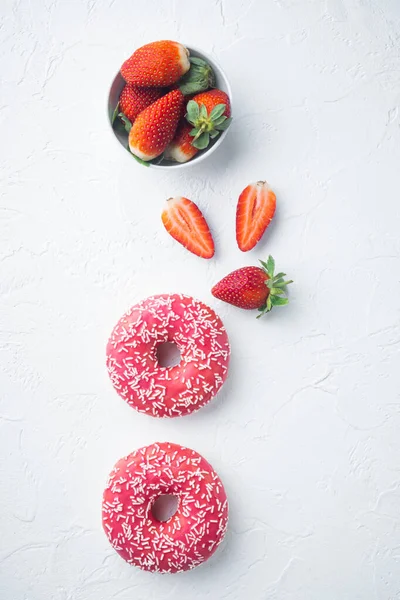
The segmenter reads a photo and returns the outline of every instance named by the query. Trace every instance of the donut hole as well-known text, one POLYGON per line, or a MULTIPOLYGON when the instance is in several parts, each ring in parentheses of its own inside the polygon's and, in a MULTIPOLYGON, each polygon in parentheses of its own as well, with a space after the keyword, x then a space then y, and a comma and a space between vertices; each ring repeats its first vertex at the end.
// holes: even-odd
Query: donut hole
POLYGON ((151 508, 152 514, 155 520, 161 522, 165 522, 174 516, 177 511, 179 502, 178 497, 172 494, 162 494, 155 500, 151 508))
POLYGON ((171 367, 175 366, 179 364, 181 360, 181 354, 178 346, 175 342, 168 341, 159 344, 156 351, 156 355, 159 366, 164 367, 171 367))

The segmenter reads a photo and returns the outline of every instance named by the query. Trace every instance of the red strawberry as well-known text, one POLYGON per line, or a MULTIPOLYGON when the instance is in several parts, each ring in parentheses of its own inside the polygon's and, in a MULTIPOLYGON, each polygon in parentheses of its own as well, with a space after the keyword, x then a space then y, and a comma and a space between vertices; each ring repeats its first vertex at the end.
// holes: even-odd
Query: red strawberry
POLYGON ((230 100, 227 94, 223 91, 215 88, 211 90, 197 94, 193 99, 197 103, 200 105, 203 104, 209 114, 218 104, 224 104, 226 108, 225 109, 224 116, 229 117, 231 116, 230 100))
POLYGON ((203 149, 207 147, 211 139, 217 137, 221 131, 226 130, 231 121, 230 117, 231 113, 230 102, 228 95, 220 89, 214 89, 196 95, 193 99, 188 102, 187 109, 187 120, 194 127, 191 132, 193 139, 192 145, 199 149, 203 149))
POLYGON ((190 68, 189 55, 189 51, 182 44, 172 41, 157 41, 145 45, 136 50, 131 57, 124 62, 121 68, 121 74, 126 82, 137 86, 148 87, 159 87, 168 86, 179 80, 190 68))
POLYGON ((274 215, 276 206, 276 196, 265 181, 258 181, 257 183, 251 184, 244 189, 239 198, 237 207, 236 220, 236 237, 239 248, 244 252, 250 250, 258 243, 272 219, 274 215))
POLYGON ((217 298, 242 309, 258 309, 261 313, 258 318, 271 310, 273 306, 279 306, 288 304, 288 299, 285 295, 284 287, 293 281, 285 281, 285 273, 274 274, 275 266, 275 261, 270 255, 267 262, 260 261, 262 268, 253 266, 241 268, 234 271, 225 277, 212 288, 212 294, 217 298))
POLYGON ((165 149, 174 136, 181 113, 184 97, 180 90, 173 90, 149 106, 140 113, 136 119, 129 133, 129 148, 134 155, 147 162, 160 155, 165 149))
POLYGON ((129 84, 126 84, 123 89, 119 99, 119 110, 128 118, 131 123, 133 123, 138 115, 142 111, 162 96, 165 91, 161 88, 151 88, 135 87, 129 84))
POLYGON ((213 257, 214 253, 214 244, 212 236, 207 223, 197 205, 187 198, 181 197, 169 198, 162 214, 162 221, 168 233, 176 240, 191 252, 200 257, 209 259, 213 257))
POLYGON ((165 158, 171 160, 181 163, 188 162, 199 150, 192 145, 193 138, 190 134, 192 127, 186 120, 182 120, 179 125, 174 138, 165 150, 165 158))

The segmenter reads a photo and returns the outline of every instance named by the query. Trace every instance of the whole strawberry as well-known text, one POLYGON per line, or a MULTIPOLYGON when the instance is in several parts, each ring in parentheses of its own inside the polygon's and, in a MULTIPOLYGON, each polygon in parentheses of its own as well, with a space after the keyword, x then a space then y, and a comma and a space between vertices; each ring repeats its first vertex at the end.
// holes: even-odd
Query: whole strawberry
POLYGON ((146 108, 162 96, 165 91, 161 88, 151 88, 135 87, 130 84, 126 84, 123 89, 119 99, 119 110, 128 118, 131 123, 133 123, 138 115, 146 108))
POLYGON ((121 68, 121 74, 125 81, 136 86, 147 87, 162 87, 171 85, 180 79, 190 69, 189 52, 182 44, 174 41, 164 40, 150 43, 143 46, 136 50, 129 59, 124 62, 121 68))
POLYGON ((257 318, 268 312, 275 306, 280 306, 288 304, 289 300, 285 295, 284 287, 293 282, 290 280, 285 280, 286 274, 281 272, 275 275, 275 261, 270 255, 267 262, 260 261, 262 268, 254 266, 241 268, 232 272, 224 278, 212 288, 212 294, 217 298, 235 306, 246 310, 257 309, 261 313, 257 318))
POLYGON ((210 141, 219 135, 221 131, 226 130, 231 121, 230 115, 231 115, 230 101, 228 95, 220 89, 214 89, 196 95, 193 99, 188 102, 187 109, 187 120, 193 127, 191 134, 193 137, 192 145, 198 149, 203 149, 207 147, 210 141))
POLYGON ((219 89, 215 88, 205 92, 199 93, 194 96, 192 100, 196 102, 199 106, 203 104, 207 110, 207 113, 211 113, 216 106, 220 104, 224 104, 225 106, 224 117, 230 117, 231 113, 230 100, 228 95, 223 91, 219 89))
POLYGON ((129 147, 132 153, 142 160, 147 161, 151 160, 163 153, 163 152, 174 136, 181 113, 184 101, 184 97, 180 90, 174 90, 160 98, 141 112, 136 119, 129 133, 129 147))
POLYGON ((168 146, 165 151, 164 157, 167 159, 182 163, 186 162, 198 153, 198 149, 192 145, 193 139, 191 135, 192 126, 185 120, 182 120, 178 126, 176 133, 172 141, 168 146))

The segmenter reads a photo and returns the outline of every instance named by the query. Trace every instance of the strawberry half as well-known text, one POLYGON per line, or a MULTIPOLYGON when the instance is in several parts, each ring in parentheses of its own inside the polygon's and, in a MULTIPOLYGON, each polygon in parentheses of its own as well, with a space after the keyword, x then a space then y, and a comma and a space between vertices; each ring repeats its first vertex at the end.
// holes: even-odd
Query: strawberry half
POLYGON ((182 163, 186 162, 198 153, 198 149, 192 145, 193 139, 191 135, 192 126, 184 119, 179 125, 174 138, 166 149, 164 156, 167 159, 182 163))
POLYGON ((215 251, 213 239, 207 223, 201 212, 195 203, 188 199, 183 197, 176 197, 168 199, 162 214, 162 221, 166 230, 173 238, 184 246, 189 251, 200 257, 209 259, 213 257, 215 251))
POLYGON ((219 135, 221 131, 227 129, 231 121, 230 114, 231 116, 230 101, 228 95, 220 89, 214 89, 196 95, 187 105, 187 113, 186 117, 188 121, 193 127, 191 134, 193 137, 192 145, 198 149, 203 149, 207 147, 210 141, 219 135))
POLYGON ((174 41, 164 40, 150 43, 141 47, 134 52, 131 57, 124 62, 121 68, 121 74, 125 81, 136 86, 147 87, 162 87, 171 85, 180 79, 190 69, 189 52, 182 44, 174 41))
POLYGON ((181 113, 184 97, 180 90, 174 90, 160 98, 141 112, 136 119, 129 132, 129 148, 134 155, 145 161, 152 160, 161 154, 165 149, 174 136, 181 113))
POLYGON ((272 219, 274 215, 276 207, 276 196, 265 181, 258 181, 258 182, 247 186, 240 195, 237 206, 236 221, 236 237, 239 248, 244 252, 251 250, 258 243, 272 219))
POLYGON ((161 88, 149 88, 135 87, 129 84, 126 84, 121 93, 119 100, 119 110, 128 118, 131 123, 133 123, 138 115, 142 111, 161 97, 165 91, 161 88))
POLYGON ((281 272, 275 275, 275 261, 270 255, 267 262, 260 261, 262 268, 254 266, 241 268, 232 272, 224 278, 212 288, 212 292, 213 296, 223 301, 240 308, 248 310, 257 309, 262 313, 257 318, 268 312, 275 306, 287 305, 289 301, 285 294, 284 288, 292 282, 291 280, 285 280, 286 274, 281 272))

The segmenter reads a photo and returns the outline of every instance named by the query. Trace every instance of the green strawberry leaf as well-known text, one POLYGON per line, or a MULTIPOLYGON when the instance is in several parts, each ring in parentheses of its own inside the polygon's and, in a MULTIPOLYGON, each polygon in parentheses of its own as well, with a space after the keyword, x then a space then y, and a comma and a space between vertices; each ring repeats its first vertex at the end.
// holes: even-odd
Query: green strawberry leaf
POLYGON ((266 267, 268 274, 270 277, 271 279, 274 275, 275 265, 275 262, 272 256, 270 254, 267 260, 266 267))
POLYGON ((118 102, 112 114, 111 120, 111 124, 114 125, 115 119, 117 118, 119 111, 119 102, 118 102))
POLYGON ((144 166, 149 167, 150 165, 148 161, 147 162, 132 154, 132 155, 137 162, 144 166))
POLYGON ((276 281, 274 279, 273 283, 274 287, 282 288, 285 287, 290 284, 293 283, 293 280, 288 280, 284 281, 283 279, 278 279, 280 280, 276 281))
POLYGON ((199 105, 194 100, 190 100, 187 105, 187 119, 190 123, 195 124, 197 121, 199 117, 200 111, 199 105))
POLYGON ((213 108, 213 109, 210 114, 210 118, 213 120, 217 119, 222 116, 225 111, 226 107, 226 105, 222 103, 217 105, 213 108))
POLYGON ((207 64, 203 59, 196 57, 190 56, 189 60, 191 64, 193 64, 197 66, 204 66, 207 64))
POLYGON ((215 130, 209 133, 211 139, 213 139, 217 137, 220 133, 219 131, 215 130))
POLYGON ((227 119, 227 117, 225 116, 221 116, 214 120, 213 119, 213 124, 214 126, 219 125, 226 121, 227 119))
MULTIPOLYGON (((283 278, 277 279, 274 277, 275 278, 270 278, 266 283, 267 287, 271 289, 273 287, 280 287, 284 280, 283 278)), ((264 264, 265 266, 265 263, 264 264)))
POLYGON ((225 121, 220 124, 216 126, 216 130, 217 129, 222 131, 227 129, 231 123, 232 119, 233 118, 227 118, 225 121))
POLYGON ((145 161, 141 159, 135 155, 130 151, 129 147, 128 145, 128 149, 132 157, 139 163, 144 166, 149 167, 150 165, 150 163, 145 161))
POLYGON ((201 150, 207 147, 209 143, 210 137, 208 132, 204 132, 195 140, 192 143, 193 146, 198 149, 201 150))
POLYGON ((190 136, 194 137, 199 133, 200 129, 199 128, 195 128, 191 130, 189 134, 190 136))
POLYGON ((288 299, 285 295, 285 286, 290 284, 293 280, 285 280, 286 274, 280 271, 277 275, 274 275, 275 269, 275 261, 271 255, 267 258, 267 263, 261 260, 259 261, 269 278, 265 282, 269 290, 269 295, 264 305, 259 308, 260 314, 256 317, 259 318, 269 311, 275 306, 282 306, 289 303, 288 299))
POLYGON ((288 298, 284 297, 274 296, 269 296, 268 300, 270 297, 272 306, 280 306, 287 305, 289 302, 288 298))
POLYGON ((200 109, 199 117, 202 118, 207 118, 208 115, 207 110, 204 104, 201 104, 200 109))
POLYGON ((130 120, 121 112, 118 115, 123 122, 124 124, 125 130, 129 133, 132 127, 132 124, 130 120))
POLYGON ((189 60, 191 64, 189 71, 179 80, 179 88, 184 95, 190 95, 204 91, 211 87, 214 87, 215 83, 215 75, 210 65, 202 59, 197 57, 190 57, 189 60))

